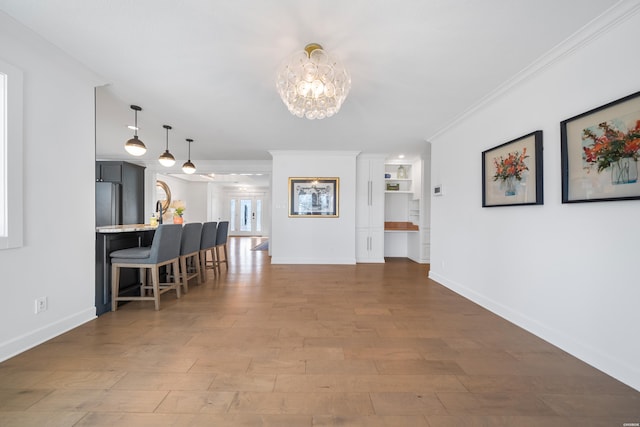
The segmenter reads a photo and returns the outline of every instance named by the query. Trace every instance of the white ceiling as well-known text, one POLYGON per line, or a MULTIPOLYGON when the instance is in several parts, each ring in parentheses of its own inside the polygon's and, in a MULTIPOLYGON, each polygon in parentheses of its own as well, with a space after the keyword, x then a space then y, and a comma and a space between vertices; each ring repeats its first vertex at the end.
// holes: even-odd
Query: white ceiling
POLYGON ((269 150, 355 150, 380 153, 421 153, 426 140, 508 80, 617 2, 613 0, 181 0, 0 0, 0 8, 97 73, 108 85, 102 90, 116 101, 109 118, 113 125, 108 138, 97 142, 97 158, 129 159, 122 146, 132 133, 125 126, 134 122, 130 103, 143 107, 138 117, 140 136, 150 150, 140 160, 154 166, 165 145, 164 124, 171 124, 170 149, 178 159, 187 159, 186 138, 194 138, 190 158, 202 172, 216 172, 215 166, 233 161, 270 161, 269 150), (352 75, 352 89, 339 114, 328 119, 312 121, 291 116, 275 90, 275 75, 281 61, 310 42, 318 42, 341 59, 352 75))

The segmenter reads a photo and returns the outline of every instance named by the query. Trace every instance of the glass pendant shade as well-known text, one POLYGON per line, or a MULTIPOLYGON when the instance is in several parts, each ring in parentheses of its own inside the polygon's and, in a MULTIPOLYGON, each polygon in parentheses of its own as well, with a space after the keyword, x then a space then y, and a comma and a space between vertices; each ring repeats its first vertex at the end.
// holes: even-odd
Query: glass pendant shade
POLYGON ((182 169, 184 173, 188 174, 192 174, 196 171, 196 167, 195 166, 192 162, 188 160, 188 161, 183 164, 182 169))
POLYGON ((138 138, 137 132, 138 128, 137 123, 137 112, 142 110, 142 108, 135 105, 131 105, 130 107, 134 112, 135 117, 134 136, 125 143, 125 150, 130 154, 134 156, 140 156, 146 153, 147 149, 143 142, 138 138))
POLYGON ((174 165, 176 161, 174 156, 167 150, 159 157, 159 162, 162 166, 169 167, 173 166, 174 165))
POLYGON ((276 82, 276 86, 281 98, 291 113, 298 117, 305 117, 309 119, 321 119, 332 116, 339 111, 351 88, 351 79, 349 73, 336 57, 327 54, 319 44, 313 43, 306 46, 304 50, 296 53, 286 60, 279 70, 276 82))
POLYGON ((188 160, 183 164, 182 169, 185 174, 193 174, 196 170, 196 169, 195 165, 191 162, 190 157, 190 146, 193 141, 192 139, 186 139, 189 145, 189 149, 188 160))
POLYGON ((146 147, 143 142, 139 139, 137 135, 134 135, 134 137, 126 142, 125 146, 125 150, 130 154, 134 156, 140 156, 146 153, 146 147))
POLYGON ((167 129, 166 130, 166 149, 164 153, 160 155, 159 159, 159 162, 162 166, 169 167, 173 166, 175 163, 175 157, 169 152, 168 145, 168 136, 169 130, 173 128, 172 127, 168 125, 163 125, 163 128, 167 129))

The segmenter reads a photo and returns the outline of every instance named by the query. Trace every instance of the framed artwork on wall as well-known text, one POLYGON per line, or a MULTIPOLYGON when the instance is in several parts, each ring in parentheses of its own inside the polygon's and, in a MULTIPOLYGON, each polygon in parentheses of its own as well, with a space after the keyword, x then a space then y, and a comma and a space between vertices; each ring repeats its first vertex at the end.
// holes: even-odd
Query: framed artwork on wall
POLYGON ((562 203, 569 203, 640 199, 640 183, 638 179, 638 161, 640 157, 640 91, 561 122, 562 203))
POLYGON ((482 207, 527 205, 543 205, 543 184, 542 131, 538 130, 529 134, 482 152, 482 207))
POLYGON ((339 178, 334 177, 328 178, 316 178, 290 177, 288 181, 289 191, 289 217, 339 217, 339 178))

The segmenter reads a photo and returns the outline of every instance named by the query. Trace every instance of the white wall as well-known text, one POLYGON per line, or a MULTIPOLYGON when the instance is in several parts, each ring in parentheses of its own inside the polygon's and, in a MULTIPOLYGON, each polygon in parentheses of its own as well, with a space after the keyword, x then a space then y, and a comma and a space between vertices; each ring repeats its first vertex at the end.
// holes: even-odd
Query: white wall
POLYGON ((24 71, 24 247, 0 251, 0 286, 2 290, 0 301, 0 360, 4 360, 95 317, 94 289, 95 285, 94 256, 95 252, 94 117, 94 87, 100 83, 97 78, 76 62, 0 11, 0 58, 24 71), (48 297, 48 310, 36 315, 34 309, 36 297, 48 297))
POLYGON ((272 151, 273 161, 272 202, 272 236, 270 246, 273 264, 355 264, 355 220, 356 160, 357 152, 278 151, 272 151), (288 218, 288 177, 340 177, 339 218, 288 218))
POLYGON ((216 183, 208 183, 208 195, 209 199, 208 216, 211 220, 218 222, 227 220, 228 222, 230 213, 228 207, 224 204, 227 199, 224 188, 216 183))
POLYGON ((188 211, 190 212, 185 211, 184 217, 186 222, 207 222, 207 182, 194 182, 187 185, 184 199, 187 203, 188 211))
MULTIPOLYGON (((151 181, 151 184, 146 186, 146 189, 155 189, 154 185, 155 181, 160 180, 166 182, 170 189, 172 201, 183 201, 185 208, 183 218, 185 223, 192 222, 207 222, 207 193, 208 191, 206 182, 192 182, 167 175, 152 173, 144 178, 151 181)), ((155 191, 145 191, 145 195, 151 194, 151 198, 145 196, 145 200, 150 199, 147 206, 148 214, 146 218, 150 217, 151 213, 155 211, 155 206, 156 202, 155 191)), ((166 222, 172 222, 172 215, 164 216, 166 222)))
POLYGON ((640 200, 593 203, 561 204, 560 121, 640 90, 640 56, 633 53, 633 44, 640 39, 640 18, 638 2, 627 2, 636 9, 617 13, 621 19, 601 33, 587 31, 581 37, 594 36, 591 40, 573 47, 568 44, 562 57, 539 68, 432 139, 432 183, 442 184, 445 191, 443 197, 432 197, 431 277, 437 281, 534 333, 640 391, 640 322, 638 318, 638 304, 640 300, 640 279, 638 273, 640 230, 639 224, 640 200), (544 131, 544 206, 481 208, 481 152, 539 129, 544 131))

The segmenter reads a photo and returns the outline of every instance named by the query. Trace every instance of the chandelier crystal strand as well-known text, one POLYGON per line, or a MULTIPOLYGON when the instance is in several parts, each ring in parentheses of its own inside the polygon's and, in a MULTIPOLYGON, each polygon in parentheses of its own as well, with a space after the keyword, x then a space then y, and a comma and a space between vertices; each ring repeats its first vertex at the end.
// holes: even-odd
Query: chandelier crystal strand
POLYGON ((351 88, 351 79, 348 72, 338 59, 326 53, 319 44, 312 43, 306 46, 304 51, 297 52, 284 62, 279 71, 276 83, 279 94, 291 113, 298 117, 305 117, 309 119, 321 119, 332 116, 339 111, 351 88))

